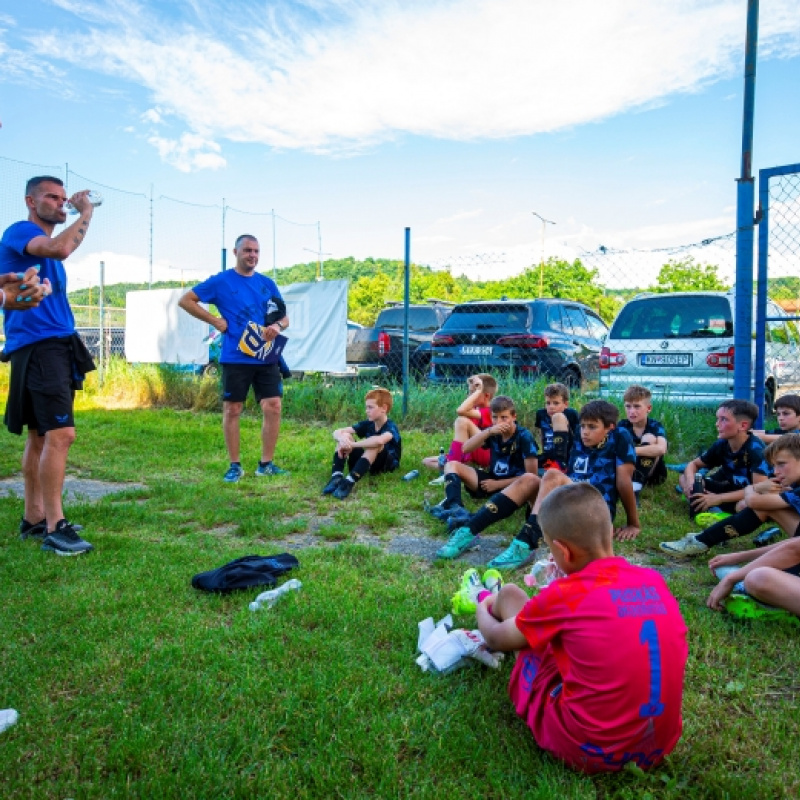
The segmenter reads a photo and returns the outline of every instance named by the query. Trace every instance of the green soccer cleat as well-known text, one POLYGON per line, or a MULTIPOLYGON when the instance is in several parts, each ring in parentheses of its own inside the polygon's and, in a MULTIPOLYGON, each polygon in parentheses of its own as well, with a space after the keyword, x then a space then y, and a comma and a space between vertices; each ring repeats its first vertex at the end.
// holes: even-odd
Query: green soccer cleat
POLYGON ((501 573, 496 568, 489 568, 484 573, 482 579, 483 586, 493 595, 497 595, 502 587, 503 583, 503 579, 501 573))
POLYGON ((451 601, 453 614, 470 614, 476 611, 478 595, 486 590, 476 569, 472 568, 465 572, 462 578, 460 588, 453 597, 451 601))
POLYGON ((469 550, 479 548, 475 543, 479 540, 479 536, 475 534, 467 527, 462 527, 454 531, 445 545, 436 552, 436 559, 442 559, 451 560, 456 558, 469 550))
POLYGON ((704 529, 718 522, 733 516, 734 515, 724 512, 712 512, 708 511, 706 512, 702 512, 696 515, 695 518, 696 523, 704 529))
POLYGON ((523 566, 532 558, 534 554, 530 546, 524 542, 514 539, 506 550, 489 562, 489 566, 497 570, 507 569, 514 569, 523 566))
POLYGON ((764 604, 747 594, 733 593, 726 598, 724 602, 725 609, 730 615, 738 618, 755 619, 762 621, 785 621, 796 626, 800 626, 800 618, 784 609, 764 604))

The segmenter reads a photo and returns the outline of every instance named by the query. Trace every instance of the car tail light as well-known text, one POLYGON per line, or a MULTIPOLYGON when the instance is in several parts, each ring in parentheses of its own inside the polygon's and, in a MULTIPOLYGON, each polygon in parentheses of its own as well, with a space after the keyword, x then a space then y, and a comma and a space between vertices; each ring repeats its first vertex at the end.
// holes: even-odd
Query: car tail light
POLYGON ((709 367, 726 369, 729 371, 734 371, 734 347, 730 346, 727 351, 717 352, 713 352, 708 355, 706 359, 706 362, 709 367))
POLYGON ((531 334, 522 334, 520 335, 510 335, 501 337, 496 341, 497 345, 508 347, 514 347, 528 349, 540 349, 549 347, 549 342, 547 338, 531 334))
POLYGON ((624 366, 626 362, 626 358, 624 354, 611 352, 610 348, 606 347, 602 347, 600 354, 599 365, 601 369, 607 369, 624 366))
POLYGON ((379 332, 378 341, 378 352, 380 356, 384 356, 390 352, 391 348, 391 341, 389 335, 385 332, 379 332))
POLYGON ((451 346, 455 344, 453 337, 448 335, 434 335, 432 342, 432 347, 442 347, 451 346))

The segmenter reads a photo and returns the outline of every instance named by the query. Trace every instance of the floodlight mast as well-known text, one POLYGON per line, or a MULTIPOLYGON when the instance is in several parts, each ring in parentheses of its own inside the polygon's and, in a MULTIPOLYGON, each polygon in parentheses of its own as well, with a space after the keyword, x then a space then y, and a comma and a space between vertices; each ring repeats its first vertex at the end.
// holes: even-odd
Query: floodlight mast
POLYGON ((544 249, 545 229, 547 224, 556 225, 555 221, 547 220, 535 211, 530 212, 542 222, 541 237, 540 273, 539 290, 539 297, 543 297, 543 278, 544 256, 544 249))

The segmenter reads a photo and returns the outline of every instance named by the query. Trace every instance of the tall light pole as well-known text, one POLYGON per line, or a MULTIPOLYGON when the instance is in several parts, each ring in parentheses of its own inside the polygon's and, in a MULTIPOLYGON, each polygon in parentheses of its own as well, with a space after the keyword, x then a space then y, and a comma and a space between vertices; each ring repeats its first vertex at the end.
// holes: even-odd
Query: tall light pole
POLYGON ((540 220, 542 224, 541 243, 540 270, 540 276, 539 297, 543 297, 543 278, 544 256, 544 247, 545 229, 547 224, 554 225, 557 223, 546 219, 533 210, 531 213, 540 220))
POLYGON ((321 281, 323 277, 322 256, 332 255, 332 253, 322 251, 304 247, 303 250, 316 254, 318 259, 316 279, 317 282, 321 281))

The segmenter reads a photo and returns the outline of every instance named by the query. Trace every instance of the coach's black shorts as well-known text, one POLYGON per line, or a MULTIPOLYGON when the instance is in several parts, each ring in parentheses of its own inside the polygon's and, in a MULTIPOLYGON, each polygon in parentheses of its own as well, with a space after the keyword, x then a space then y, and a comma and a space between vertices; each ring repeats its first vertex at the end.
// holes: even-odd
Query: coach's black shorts
POLYGON ((264 365, 236 364, 223 364, 223 401, 232 402, 244 402, 251 386, 253 387, 256 401, 260 403, 263 399, 282 397, 283 391, 282 378, 278 363, 264 365))
MULTIPOLYGON (((31 430, 35 429, 41 437, 50 430, 62 428, 74 427, 73 353, 68 339, 49 339, 35 345, 31 350, 25 374, 25 387, 22 400, 21 420, 31 430)), ((8 403, 17 402, 16 398, 10 393, 8 403)))

